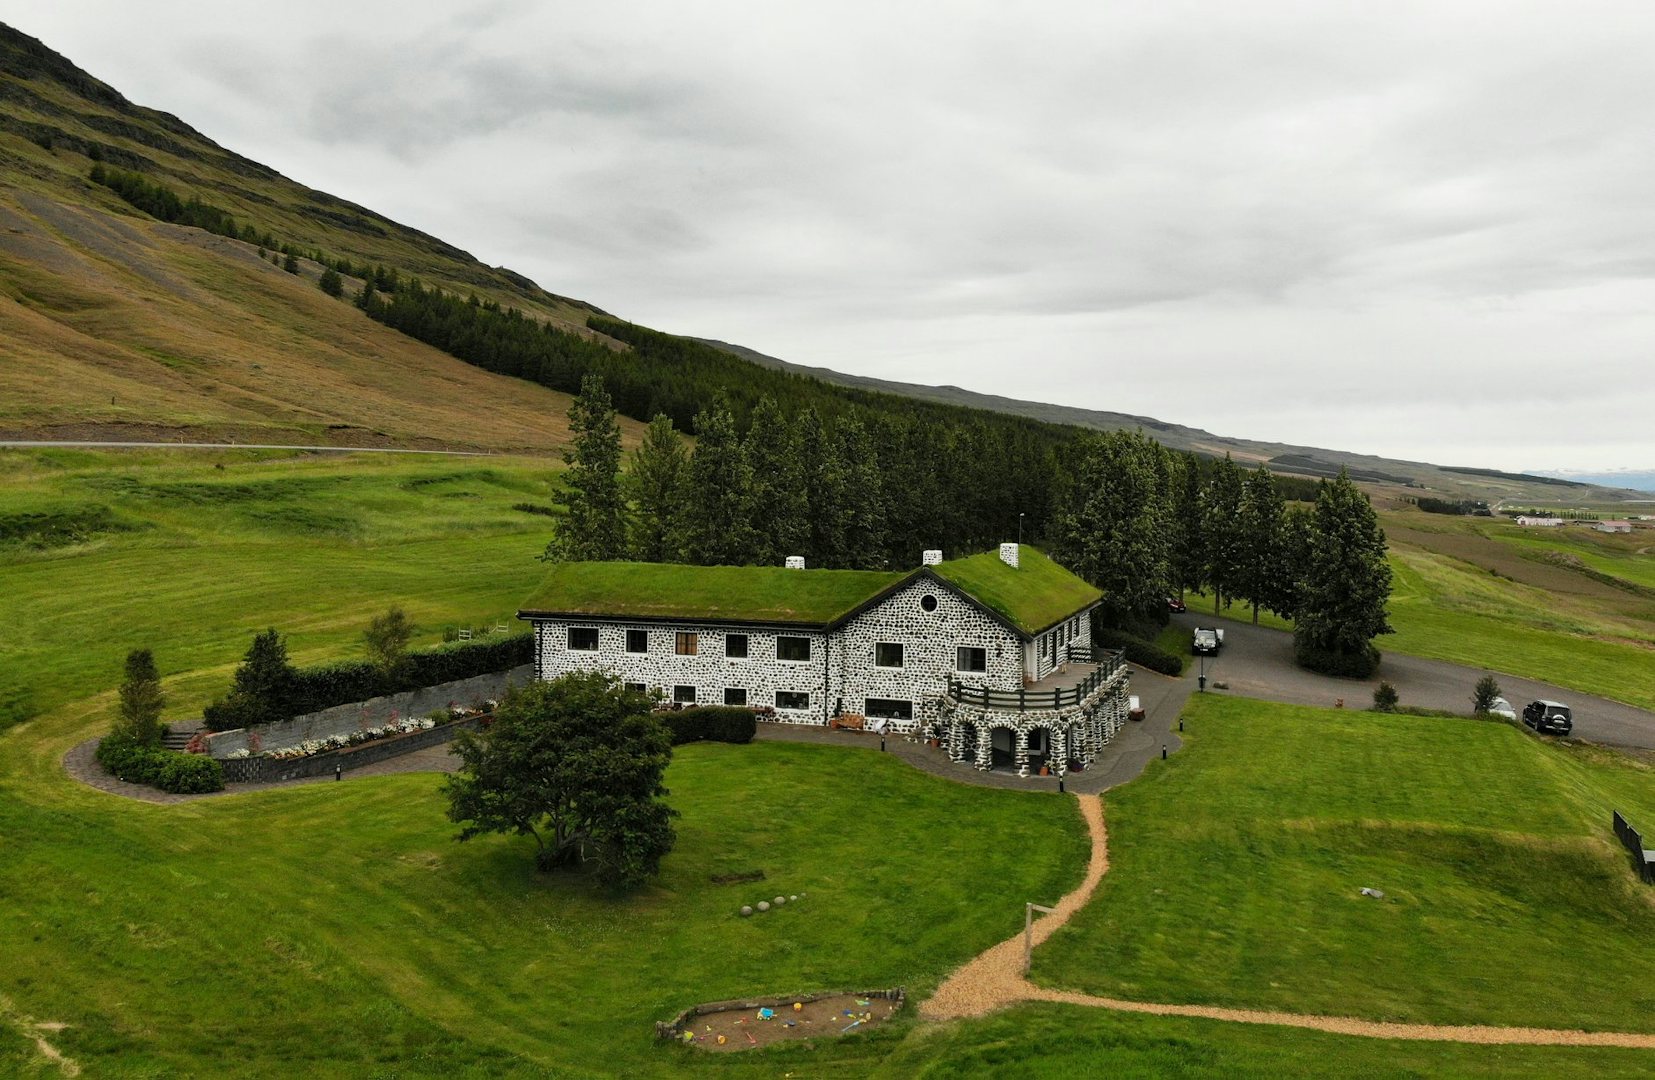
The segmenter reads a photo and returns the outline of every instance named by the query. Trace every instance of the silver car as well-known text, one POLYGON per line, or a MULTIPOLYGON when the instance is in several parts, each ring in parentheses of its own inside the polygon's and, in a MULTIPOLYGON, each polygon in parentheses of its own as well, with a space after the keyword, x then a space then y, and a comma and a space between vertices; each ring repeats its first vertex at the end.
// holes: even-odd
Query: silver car
POLYGON ((1518 715, 1514 707, 1504 697, 1496 697, 1488 710, 1489 715, 1515 721, 1518 715))

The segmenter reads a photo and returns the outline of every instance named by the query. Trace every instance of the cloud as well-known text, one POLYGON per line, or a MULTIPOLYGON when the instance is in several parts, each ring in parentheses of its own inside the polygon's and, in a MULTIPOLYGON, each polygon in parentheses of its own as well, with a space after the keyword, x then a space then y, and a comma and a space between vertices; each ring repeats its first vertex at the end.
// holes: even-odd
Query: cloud
POLYGON ((798 362, 1157 416, 1223 433, 1508 467, 1649 465, 1655 454, 1640 426, 1655 409, 1646 363, 1654 333, 1655 211, 1646 194, 1655 166, 1655 96, 1646 93, 1655 11, 1633 4, 1168 4, 1131 6, 620 4, 587 7, 501 2, 471 12, 384 4, 290 4, 205 27, 190 6, 157 2, 138 8, 110 3, 99 17, 26 2, 15 21, 136 99, 177 113, 222 143, 606 308, 664 329, 734 340, 798 362))

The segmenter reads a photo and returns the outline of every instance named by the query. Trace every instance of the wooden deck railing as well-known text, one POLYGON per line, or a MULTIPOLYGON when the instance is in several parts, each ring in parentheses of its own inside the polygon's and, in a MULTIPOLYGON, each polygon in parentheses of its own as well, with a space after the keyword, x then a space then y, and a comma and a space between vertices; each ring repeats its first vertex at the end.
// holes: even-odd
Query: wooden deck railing
POLYGON ((995 690, 966 684, 951 675, 948 680, 948 695, 958 702, 987 708, 1022 711, 1059 709, 1077 706, 1116 674, 1124 660, 1121 650, 1098 650, 1070 645, 1067 650, 1069 662, 1095 663, 1098 667, 1075 686, 1045 690, 1020 689, 1015 691, 995 690))

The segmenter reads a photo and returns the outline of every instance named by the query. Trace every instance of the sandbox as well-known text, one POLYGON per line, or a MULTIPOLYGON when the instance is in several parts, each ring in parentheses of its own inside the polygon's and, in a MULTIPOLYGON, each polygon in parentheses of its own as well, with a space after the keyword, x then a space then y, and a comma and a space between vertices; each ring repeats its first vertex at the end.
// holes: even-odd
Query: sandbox
POLYGON ((734 1051, 752 1049, 777 1042, 833 1037, 861 1032, 886 1022, 903 1007, 905 992, 902 988, 862 992, 848 991, 724 1001, 692 1006, 670 1022, 657 1022, 656 1036, 713 1051, 734 1051))

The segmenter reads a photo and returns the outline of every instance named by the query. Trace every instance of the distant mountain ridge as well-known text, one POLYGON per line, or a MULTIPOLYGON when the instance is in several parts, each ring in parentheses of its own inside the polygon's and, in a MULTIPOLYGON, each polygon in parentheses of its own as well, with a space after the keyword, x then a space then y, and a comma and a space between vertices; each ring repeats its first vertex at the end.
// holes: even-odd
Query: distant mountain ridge
POLYGON ((1578 483, 1615 488, 1621 488, 1648 493, 1655 493, 1655 469, 1622 469, 1602 471, 1539 470, 1532 470, 1540 475, 1578 483))

